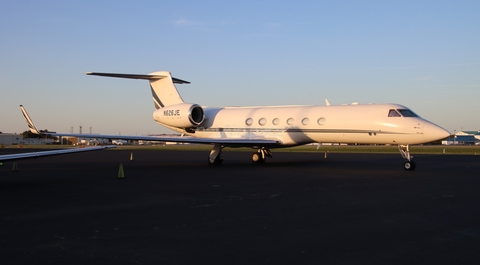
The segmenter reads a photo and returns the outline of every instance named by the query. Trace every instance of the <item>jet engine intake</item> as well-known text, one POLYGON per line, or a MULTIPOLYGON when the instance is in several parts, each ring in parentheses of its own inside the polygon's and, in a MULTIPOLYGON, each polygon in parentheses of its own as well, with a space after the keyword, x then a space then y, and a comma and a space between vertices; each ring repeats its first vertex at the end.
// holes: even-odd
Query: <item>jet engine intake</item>
POLYGON ((169 106, 156 110, 153 115, 154 120, 159 123, 162 124, 179 128, 188 128, 195 127, 199 125, 204 121, 205 117, 202 107, 197 104, 182 103, 169 106))

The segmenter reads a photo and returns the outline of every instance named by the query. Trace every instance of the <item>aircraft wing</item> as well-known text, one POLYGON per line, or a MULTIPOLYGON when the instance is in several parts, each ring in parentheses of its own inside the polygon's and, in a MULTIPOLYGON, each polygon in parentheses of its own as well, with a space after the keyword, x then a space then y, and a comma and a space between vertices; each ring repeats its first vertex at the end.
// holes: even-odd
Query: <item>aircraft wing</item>
POLYGON ((184 137, 168 137, 146 136, 137 136, 115 135, 93 134, 73 134, 50 132, 41 132, 37 130, 31 119, 22 105, 20 105, 23 114, 32 133, 37 134, 55 136, 77 137, 90 138, 110 139, 127 140, 161 141, 166 142, 192 143, 203 144, 219 144, 230 147, 255 147, 259 146, 266 147, 281 147, 281 142, 277 140, 256 138, 206 138, 184 137))
POLYGON ((156 141, 169 142, 187 143, 208 144, 220 144, 225 146, 234 147, 242 147, 265 146, 271 147, 280 146, 281 142, 277 140, 263 139, 259 139, 251 138, 253 139, 231 138, 208 138, 182 137, 171 137, 149 136, 116 135, 96 134, 80 134, 46 133, 42 133, 42 135, 58 136, 69 137, 76 137, 100 139, 130 140, 156 141))
POLYGON ((0 161, 16 160, 29 158, 33 158, 45 156, 59 155, 64 154, 68 154, 72 153, 99 150, 110 148, 115 148, 116 146, 111 145, 109 146, 100 146, 84 148, 64 149, 58 150, 44 151, 38 152, 20 153, 4 155, 0 155, 0 161))

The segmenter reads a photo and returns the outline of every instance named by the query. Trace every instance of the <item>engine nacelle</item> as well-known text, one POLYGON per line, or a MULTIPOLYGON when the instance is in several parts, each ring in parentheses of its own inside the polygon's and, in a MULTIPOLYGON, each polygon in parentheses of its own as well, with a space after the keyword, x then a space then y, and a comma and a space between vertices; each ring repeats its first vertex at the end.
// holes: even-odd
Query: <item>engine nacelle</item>
POLYGON ((157 110, 153 113, 153 117, 156 122, 170 126, 181 128, 189 128, 197 126, 201 124, 204 120, 205 116, 202 107, 196 104, 182 103, 165 107, 157 110))

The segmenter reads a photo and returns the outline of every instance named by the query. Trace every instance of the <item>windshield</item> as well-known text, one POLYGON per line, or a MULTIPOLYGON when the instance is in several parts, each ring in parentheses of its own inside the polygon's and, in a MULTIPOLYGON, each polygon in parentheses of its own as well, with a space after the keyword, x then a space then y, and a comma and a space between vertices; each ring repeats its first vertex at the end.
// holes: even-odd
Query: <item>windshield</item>
POLYGON ((389 112, 388 117, 401 117, 401 116, 396 110, 392 109, 390 109, 389 112))
POLYGON ((388 117, 419 117, 414 112, 408 109, 390 109, 388 115, 388 117))
POLYGON ((400 112, 402 116, 407 117, 417 117, 419 116, 412 111, 408 109, 398 109, 399 113, 400 112))

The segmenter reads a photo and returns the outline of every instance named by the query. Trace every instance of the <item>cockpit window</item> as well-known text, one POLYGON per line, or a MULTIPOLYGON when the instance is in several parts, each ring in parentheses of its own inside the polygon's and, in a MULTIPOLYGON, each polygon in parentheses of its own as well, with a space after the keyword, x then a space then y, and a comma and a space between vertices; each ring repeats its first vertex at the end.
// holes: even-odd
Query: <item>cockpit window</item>
POLYGON ((403 115, 401 116, 408 117, 418 117, 418 115, 417 115, 412 111, 408 109, 398 109, 398 111, 403 115))
POLYGON ((401 116, 396 110, 392 109, 390 109, 389 112, 388 117, 401 117, 401 116))

